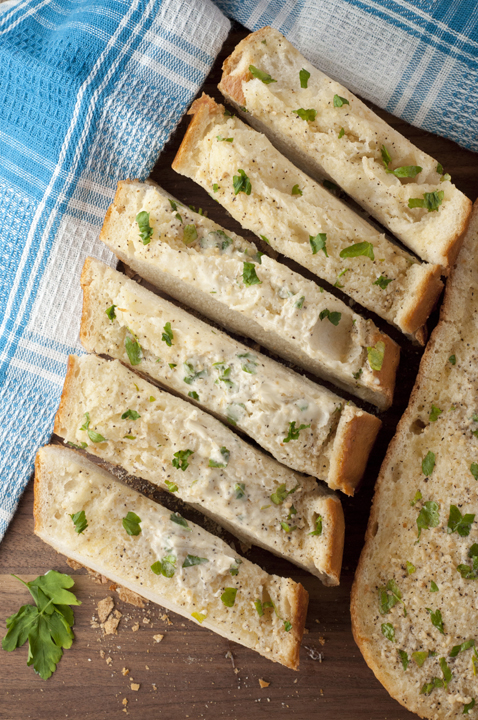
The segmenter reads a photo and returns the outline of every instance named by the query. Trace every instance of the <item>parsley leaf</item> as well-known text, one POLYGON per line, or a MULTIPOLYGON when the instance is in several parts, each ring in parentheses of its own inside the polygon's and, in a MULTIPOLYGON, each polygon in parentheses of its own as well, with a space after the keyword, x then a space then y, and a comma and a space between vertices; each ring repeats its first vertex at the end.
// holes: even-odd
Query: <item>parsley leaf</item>
POLYGON ((462 714, 468 714, 470 710, 474 708, 475 704, 475 700, 473 697, 469 704, 468 703, 464 705, 463 712, 462 714))
POLYGON ((398 652, 401 662, 402 662, 403 670, 406 671, 408 667, 409 663, 409 658, 407 652, 402 650, 398 650, 398 652))
POLYGON ((392 159, 385 145, 382 145, 381 150, 382 160, 386 168, 388 168, 388 165, 391 163, 392 159))
POLYGON ((220 452, 223 457, 223 462, 217 462, 209 458, 208 466, 216 468, 223 468, 227 467, 229 461, 230 455, 230 451, 225 447, 221 447, 220 452))
POLYGON ((188 460, 189 456, 195 452, 188 449, 185 450, 181 450, 175 453, 174 454, 174 458, 172 461, 172 465, 176 468, 185 471, 189 465, 188 460))
POLYGON ((465 537, 469 535, 475 516, 475 514, 468 514, 462 515, 458 507, 451 504, 447 527, 447 533, 450 534, 456 531, 461 537, 465 537))
POLYGON ((324 233, 319 233, 315 236, 309 236, 309 241, 312 251, 313 255, 317 254, 322 249, 326 257, 329 257, 327 252, 326 245, 327 235, 324 233))
POLYGON ((132 366, 140 365, 142 358, 142 349, 136 337, 131 333, 133 336, 132 338, 127 335, 125 337, 124 343, 126 352, 128 356, 129 361, 132 366))
POLYGON ((337 94, 335 94, 333 99, 333 103, 334 107, 339 108, 346 104, 350 105, 349 101, 345 98, 342 97, 337 94))
POLYGON ((294 421, 289 423, 289 428, 287 437, 283 439, 283 442, 286 443, 290 442, 292 440, 296 440, 299 438, 299 434, 301 430, 305 429, 310 427, 310 424, 306 425, 302 424, 297 428, 295 427, 296 423, 294 421))
POLYGON ((213 192, 216 193, 218 191, 219 187, 220 186, 216 183, 214 183, 212 187, 213 188, 213 192))
POLYGON ((422 461, 422 471, 426 477, 431 475, 434 469, 436 457, 432 451, 429 451, 422 461))
POLYGON ((290 621, 286 620, 282 622, 284 622, 284 629, 287 633, 288 632, 292 629, 292 624, 290 621))
POLYGON ((207 376, 207 370, 205 369, 196 372, 194 366, 190 363, 187 362, 183 364, 185 368, 188 373, 183 379, 184 382, 189 385, 193 383, 197 379, 203 378, 207 376))
POLYGON ((142 211, 136 215, 136 221, 139 228, 141 240, 144 246, 150 243, 153 232, 153 228, 151 227, 149 222, 150 218, 150 212, 142 211))
POLYGON ((450 670, 445 658, 441 657, 439 660, 440 667, 441 667, 444 679, 444 683, 445 689, 447 688, 448 684, 452 679, 453 676, 450 670))
POLYGON ((245 487, 245 483, 237 483, 234 485, 235 497, 235 498, 239 500, 246 496, 245 487))
POLYGON ((431 581, 430 586, 430 592, 438 592, 439 590, 438 586, 437 585, 434 581, 431 581))
POLYGON ((456 357, 455 355, 451 355, 448 359, 449 363, 454 366, 456 363, 456 357))
POLYGON ((473 462, 470 466, 470 471, 474 478, 478 481, 478 463, 473 462))
POLYGON ((338 139, 340 139, 344 136, 345 132, 344 128, 342 127, 339 132, 338 135, 338 139))
POLYGON ((297 110, 292 111, 293 113, 298 115, 301 119, 308 122, 310 121, 314 121, 318 112, 314 109, 308 109, 300 108, 297 110))
POLYGON ((302 309, 305 299, 305 296, 301 296, 301 298, 295 303, 295 307, 299 309, 302 309))
POLYGON ((171 521, 189 531, 191 531, 187 522, 179 513, 173 513, 169 516, 171 521))
POLYGON ((385 352, 385 343, 382 341, 378 341, 375 346, 371 347, 367 346, 368 361, 370 366, 372 370, 377 371, 381 371, 383 364, 385 352))
POLYGON ((123 413, 121 417, 121 419, 129 419, 133 420, 133 421, 138 419, 141 417, 139 413, 138 412, 134 410, 129 409, 123 413))
POLYGON ((434 677, 429 683, 425 683, 420 690, 420 694, 429 695, 433 689, 443 687, 444 683, 441 679, 434 677))
POLYGON ((440 633, 444 634, 443 621, 441 613, 439 609, 434 612, 429 608, 426 608, 427 612, 429 612, 432 624, 438 629, 440 633))
POLYGON ((390 623, 382 623, 381 626, 382 635, 392 642, 395 642, 395 634, 393 625, 390 623))
POLYGON ((226 607, 232 607, 234 606, 237 593, 237 588, 226 587, 224 591, 221 596, 221 600, 226 607))
POLYGON ((297 184, 293 186, 291 193, 294 197, 294 195, 301 196, 303 195, 303 193, 298 184, 297 184))
POLYGON ((470 548, 468 552, 468 557, 472 559, 472 566, 461 564, 457 566, 457 571, 459 572, 463 579, 478 579, 478 544, 474 543, 470 548))
POLYGON ((440 505, 434 501, 426 501, 422 507, 417 518, 418 538, 420 538, 422 529, 427 529, 437 527, 440 521, 439 512, 440 505))
POLYGON ((299 73, 300 83, 300 87, 304 89, 308 89, 308 81, 310 77, 310 73, 306 70, 302 68, 299 73))
POLYGON ((243 192, 247 195, 250 195, 252 187, 249 179, 243 169, 238 169, 239 176, 233 175, 233 184, 234 194, 236 195, 241 192, 243 192))
POLYGON ((244 372, 251 374, 256 374, 256 369, 258 362, 258 357, 251 353, 247 352, 242 354, 238 354, 237 357, 245 360, 241 363, 241 367, 244 372))
POLYGON ((331 312, 326 308, 320 312, 319 316, 320 322, 326 318, 335 326, 339 326, 338 325, 341 319, 341 313, 336 311, 331 312))
POLYGON ((404 617, 407 613, 402 597, 402 594, 395 580, 392 578, 387 582, 386 586, 379 588, 379 602, 381 614, 388 614, 397 603, 402 603, 404 610, 404 617))
POLYGON ((85 442, 81 442, 80 446, 70 441, 65 442, 68 446, 76 449, 79 450, 85 449, 89 445, 85 442))
POLYGON ((342 250, 339 254, 341 258, 349 258, 353 257, 364 256, 369 258, 374 262, 374 255, 373 244, 369 242, 359 242, 361 243, 356 243, 342 250))
POLYGON ((244 262, 243 265, 243 281, 246 286, 249 287, 256 284, 261 284, 262 281, 257 276, 254 263, 244 262))
POLYGON ((319 515, 316 517, 315 524, 315 528, 316 529, 311 532, 307 534, 310 536, 320 536, 322 533, 323 525, 322 521, 322 517, 323 516, 319 515))
POLYGON ((276 488, 275 492, 271 494, 270 498, 274 504, 279 505, 283 503, 288 496, 296 491, 298 486, 294 487, 293 489, 288 491, 284 482, 276 488))
POLYGON ((443 411, 437 407, 432 404, 432 407, 430 412, 429 417, 430 422, 436 422, 439 417, 442 413, 443 411))
POLYGON ((412 659, 414 660, 418 667, 422 667, 425 661, 429 656, 429 652, 427 651, 417 651, 412 653, 412 659))
POLYGON ((435 191, 430 193, 424 193, 423 199, 417 198, 410 198, 408 202, 408 207, 412 209, 417 207, 426 209, 430 212, 434 211, 438 211, 438 207, 442 204, 444 196, 444 191, 435 191))
POLYGON ((249 65, 249 70, 254 78, 258 79, 266 85, 277 82, 277 81, 273 79, 270 75, 252 65, 249 65))
POLYGON ((80 511, 70 515, 71 518, 74 524, 76 533, 79 534, 83 533, 87 529, 88 525, 84 509, 80 511))
POLYGON ((197 239, 198 235, 195 224, 188 224, 184 226, 183 235, 183 242, 187 245, 191 244, 197 239))
POLYGON ((202 564, 208 563, 209 561, 208 559, 188 554, 187 555, 182 565, 183 568, 186 568, 202 564))
POLYGON ((294 526, 290 527, 285 521, 281 521, 280 523, 281 527, 285 532, 289 533, 297 528, 297 526, 294 526))
POLYGON ((200 401, 200 399, 198 393, 195 391, 191 391, 188 393, 188 397, 189 397, 196 400, 196 401, 200 401))
POLYGON ((169 348, 170 346, 171 348, 174 337, 171 327, 171 323, 167 322, 163 328, 164 332, 162 334, 162 338, 160 339, 166 343, 169 348))
POLYGON ((243 563, 241 559, 235 559, 234 563, 231 566, 229 570, 231 576, 237 576, 239 572, 239 565, 243 563))
POLYGON ((90 440, 95 443, 108 442, 101 434, 89 429, 90 419, 89 412, 85 412, 85 423, 79 429, 83 431, 86 431, 90 440))
POLYGON ((457 656, 460 652, 463 652, 475 646, 475 642, 474 638, 466 641, 459 645, 454 646, 450 652, 448 656, 453 658, 457 656))
POLYGON ((411 563, 412 562, 406 561, 406 566, 407 572, 409 575, 414 573, 416 571, 416 567, 411 563))
POLYGON ((169 492, 173 493, 178 491, 178 486, 173 482, 166 480, 165 481, 165 485, 166 485, 169 492))
POLYGON ((116 316, 115 309, 117 306, 113 304, 113 305, 106 309, 105 312, 112 323, 116 316))
POLYGON ((259 616, 261 617, 264 615, 263 606, 262 602, 258 599, 254 602, 254 603, 256 610, 259 616))
POLYGON ((170 578, 174 576, 176 568, 176 562, 177 558, 171 554, 164 557, 161 561, 157 561, 151 565, 151 570, 157 575, 162 575, 167 578, 170 578))
POLYGON ((421 490, 417 490, 415 495, 413 499, 411 500, 410 501, 410 505, 413 507, 418 501, 422 499, 422 495, 420 491, 421 490))
POLYGON ((137 536, 141 533, 141 529, 140 525, 141 519, 135 513, 130 511, 125 517, 122 521, 123 526, 128 535, 133 536, 137 536))
POLYGON ((385 276, 381 274, 380 277, 372 284, 378 286, 383 290, 384 288, 385 290, 389 283, 391 283, 394 279, 390 279, 385 276))
POLYGON ((223 138, 223 137, 219 135, 217 136, 216 137, 218 142, 223 142, 221 141, 229 142, 233 142, 233 138, 232 137, 228 138, 223 138))

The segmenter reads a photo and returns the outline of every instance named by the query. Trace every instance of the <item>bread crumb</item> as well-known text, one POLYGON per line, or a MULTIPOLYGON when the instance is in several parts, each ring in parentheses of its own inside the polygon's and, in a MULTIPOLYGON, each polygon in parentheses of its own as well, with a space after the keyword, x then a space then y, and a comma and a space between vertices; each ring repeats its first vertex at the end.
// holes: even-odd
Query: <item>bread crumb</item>
POLYGON ((132 627, 133 628, 131 628, 133 632, 134 632, 138 631, 140 626, 139 623, 135 623, 132 627))
POLYGON ((106 663, 107 665, 111 665, 113 661, 111 657, 110 656, 106 658, 106 663))
POLYGON ((105 584, 109 581, 108 580, 105 576, 98 573, 88 568, 86 568, 86 569, 88 573, 92 578, 95 583, 100 584, 105 584))
POLYGON ((320 624, 320 620, 316 619, 315 618, 315 622, 318 624, 320 624))
POLYGON ((112 614, 104 624, 103 628, 105 635, 113 634, 117 634, 117 628, 121 619, 122 615, 119 611, 115 611, 114 615, 112 614))
POLYGON ((96 628, 100 627, 100 624, 97 622, 93 620, 90 623, 90 627, 92 628, 96 628))
POLYGON ((324 694, 323 689, 320 689, 320 695, 323 696, 324 694))
POLYGON ((165 622, 169 625, 171 625, 173 624, 170 620, 168 616, 166 614, 162 614, 161 616, 160 614, 160 619, 165 622))
POLYGON ((112 596, 109 596, 98 602, 97 608, 97 612, 99 620, 102 623, 106 622, 107 619, 114 607, 114 600, 112 596))
POLYGON ((145 608, 145 600, 139 595, 135 592, 121 586, 117 586, 116 588, 119 597, 121 601, 125 602, 139 608, 145 608))
POLYGON ((157 691, 157 687, 155 683, 152 683, 153 690, 156 691, 157 691))
POLYGON ((150 623, 150 619, 148 617, 144 617, 143 619, 143 623, 145 624, 149 624, 150 623))
POLYGON ((319 636, 319 643, 323 646, 325 643, 325 638, 323 636, 319 636))
POLYGON ((100 651, 100 656, 103 660, 105 657, 105 652, 102 648, 100 651))
POLYGON ((145 669, 148 670, 150 669, 149 666, 145 665, 145 669))
POLYGON ((125 707, 128 703, 128 699, 127 698, 123 698, 122 703, 125 707))
POLYGON ((139 691, 140 687, 140 684, 138 683, 131 683, 131 690, 134 691, 139 691))
POLYGON ((69 566, 71 568, 74 570, 78 570, 83 568, 84 566, 75 560, 73 559, 68 558, 67 557, 66 562, 69 566))
POLYGON ((154 641, 157 643, 161 642, 165 635, 159 634, 153 636, 154 641))
POLYGON ((239 673, 239 669, 238 668, 234 668, 234 673, 237 675, 239 673))
POLYGON ((270 682, 264 681, 263 679, 259 679, 259 684, 261 688, 261 689, 266 688, 270 686, 270 682))
POLYGON ((122 675, 125 676, 129 674, 130 670, 124 667, 123 666, 121 673, 122 671, 122 675))

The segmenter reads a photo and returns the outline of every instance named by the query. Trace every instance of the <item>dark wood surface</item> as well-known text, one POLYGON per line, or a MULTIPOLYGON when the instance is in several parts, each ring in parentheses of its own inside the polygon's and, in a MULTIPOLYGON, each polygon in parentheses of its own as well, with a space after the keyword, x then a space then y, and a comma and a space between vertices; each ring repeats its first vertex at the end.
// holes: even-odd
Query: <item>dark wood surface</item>
MULTIPOLYGON (((44 682, 26 664, 27 646, 12 653, 0 652, 0 720, 110 719, 130 715, 137 720, 161 718, 168 720, 197 719, 256 720, 267 717, 307 720, 313 718, 371 720, 404 720, 415 717, 390 697, 365 664, 351 634, 349 606, 350 591, 363 540, 376 477, 388 444, 409 397, 422 351, 412 346, 396 332, 386 329, 403 346, 394 407, 382 416, 384 424, 357 497, 342 499, 346 518, 345 548, 342 581, 339 588, 325 588, 317 579, 266 552, 253 548, 247 556, 270 572, 292 577, 303 584, 311 595, 299 673, 283 668, 172 613, 166 621, 162 608, 148 604, 143 610, 121 602, 107 584, 97 584, 82 570, 72 571, 63 558, 33 535, 33 490, 30 482, 0 549, 0 630, 3 635, 5 618, 31 599, 26 590, 10 573, 28 580, 53 568, 73 575, 81 605, 76 611, 75 640, 50 680, 44 682), (98 601, 109 595, 115 596, 116 607, 123 613, 117 635, 103 636, 102 629, 91 625, 98 601), (138 691, 131 690, 131 677, 141 686, 138 691), (159 633, 165 637, 158 645, 152 637, 159 633), (259 678, 271 684, 261 690, 259 678)), ((459 188, 474 200, 478 195, 477 156, 453 143, 412 127, 380 110, 379 114, 423 150, 438 158, 459 188)), ((174 173, 170 166, 188 121, 184 119, 159 159, 151 176, 180 200, 207 210, 212 218, 229 229, 243 232, 221 207, 192 182, 174 173)), ((221 63, 247 31, 236 24, 205 84, 204 91, 220 99, 217 89, 221 63)), ((428 323, 431 328, 438 321, 436 311, 428 323)))

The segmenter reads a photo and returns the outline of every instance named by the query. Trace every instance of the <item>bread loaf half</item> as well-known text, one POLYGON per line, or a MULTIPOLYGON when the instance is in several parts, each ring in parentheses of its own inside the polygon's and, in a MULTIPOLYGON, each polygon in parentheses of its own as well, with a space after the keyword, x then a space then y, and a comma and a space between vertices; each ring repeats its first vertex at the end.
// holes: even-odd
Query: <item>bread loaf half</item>
POLYGON ((379 117, 347 89, 315 68, 275 29, 265 27, 243 39, 224 63, 222 79, 219 88, 229 102, 233 103, 254 127, 267 134, 276 146, 314 177, 326 177, 333 180, 421 258, 446 268, 452 265, 461 244, 471 210, 471 202, 453 184, 438 162, 416 147, 379 117))
POLYGON ((226 115, 223 106, 204 95, 193 103, 189 113, 194 115, 173 164, 174 169, 199 183, 244 227, 267 240, 275 249, 307 268, 407 334, 421 336, 420 329, 425 322, 441 290, 440 267, 418 263, 406 252, 389 241, 364 219, 290 162, 265 137, 234 116, 226 115))
POLYGON ((282 463, 300 472, 311 474, 326 482, 331 487, 352 495, 363 474, 368 457, 381 423, 377 418, 271 359, 240 343, 93 258, 87 258, 82 274, 83 308, 80 335, 84 347, 90 352, 108 355, 136 368, 168 388, 181 394, 225 421, 229 421, 244 431, 282 463), (127 338, 134 336, 142 349, 139 358, 128 353, 127 338), (169 324, 170 334, 164 334, 169 324))
POLYGON ((55 446, 47 446, 38 451, 35 464, 34 506, 35 534, 59 552, 152 601, 191 620, 191 618, 224 637, 237 642, 293 669, 298 669, 300 645, 307 611, 308 595, 301 585, 291 580, 268 574, 258 566, 239 556, 222 540, 128 487, 104 470, 74 451, 55 446), (73 516, 84 512, 84 522, 75 524, 73 516), (134 521, 128 523, 127 515, 134 521))
POLYGON ((119 182, 114 202, 107 213, 100 238, 117 256, 142 276, 174 297, 227 327, 253 339, 285 358, 384 409, 391 404, 399 353, 398 346, 370 321, 366 321, 346 304, 270 257, 258 253, 256 246, 231 232, 225 232, 219 225, 173 200, 158 186, 131 181, 119 182), (148 215, 149 236, 144 244, 137 218, 148 215))
POLYGON ((478 669, 477 625, 478 621, 478 361, 478 212, 476 208, 455 268, 448 282, 440 321, 427 347, 409 406, 402 419, 380 472, 366 538, 352 593, 352 615, 354 636, 368 664, 393 697, 421 717, 439 720, 476 716, 478 705, 477 673, 478 669))
POLYGON ((90 355, 77 358, 71 355, 61 403, 55 421, 55 432, 69 442, 174 494, 213 518, 240 538, 258 545, 292 561, 318 577, 326 584, 335 585, 339 583, 344 536, 344 522, 341 504, 336 495, 313 478, 299 475, 248 444, 216 419, 186 401, 162 391, 136 375, 116 360, 111 362, 90 355))

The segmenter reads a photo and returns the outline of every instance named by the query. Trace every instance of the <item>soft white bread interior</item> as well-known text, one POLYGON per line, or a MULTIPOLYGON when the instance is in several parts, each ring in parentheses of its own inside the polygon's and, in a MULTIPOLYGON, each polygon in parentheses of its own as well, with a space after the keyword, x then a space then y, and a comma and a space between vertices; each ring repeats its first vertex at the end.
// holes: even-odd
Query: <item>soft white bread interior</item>
POLYGON ((291 580, 268 574, 258 566, 239 556, 224 541, 138 493, 75 451, 48 445, 38 451, 35 463, 34 506, 35 534, 59 552, 150 600, 199 623, 222 636, 256 651, 271 660, 298 670, 300 647, 308 604, 308 594, 301 585, 291 580), (138 535, 128 535, 122 521, 130 511, 140 518, 138 535), (87 527, 81 533, 77 533, 71 514, 85 512, 87 527), (166 573, 157 574, 150 567, 159 562, 166 573), (263 604, 272 602, 273 606, 263 610, 263 604))
POLYGON ((247 443, 220 422, 197 407, 154 386, 125 367, 118 360, 108 361, 89 355, 80 358, 70 357, 61 403, 55 421, 55 432, 66 440, 109 462, 172 493, 209 515, 240 538, 288 559, 318 577, 327 585, 339 584, 344 537, 344 519, 340 501, 335 494, 312 478, 292 471, 247 443))
POLYGON ((174 297, 226 327, 253 339, 289 360, 384 409, 391 404, 399 353, 398 346, 370 321, 366 321, 346 304, 280 263, 265 255, 261 257, 254 244, 231 232, 225 232, 219 225, 173 200, 159 187, 134 181, 119 182, 113 205, 108 210, 101 233, 101 240, 122 260, 142 276, 174 297), (152 234, 145 246, 142 241, 136 217, 142 212, 147 213, 152 234), (377 348, 381 349, 378 365, 372 367, 369 360, 370 348, 377 348))
POLYGON ((136 370, 197 403, 223 420, 231 421, 272 454, 277 460, 298 471, 310 474, 324 481, 330 486, 352 496, 362 476, 372 447, 381 424, 379 419, 260 353, 242 344, 95 259, 87 258, 82 272, 83 306, 80 334, 82 344, 89 352, 108 355, 132 366, 124 341, 133 334, 142 350, 136 370), (171 345, 166 343, 163 336, 166 323, 170 324, 172 336, 171 345), (291 425, 293 430, 303 426, 297 436, 290 437, 291 425))
POLYGON ((368 664, 393 697, 421 717, 442 720, 476 715, 469 705, 478 700, 476 673, 478 666, 475 643, 478 620, 478 375, 478 207, 476 207, 456 265, 448 282, 440 321, 426 349, 409 406, 402 419, 380 472, 366 538, 352 593, 352 616, 354 636, 368 664))
POLYGON ((222 79, 219 88, 227 100, 235 105, 253 126, 265 133, 283 152, 315 178, 324 176, 333 180, 421 258, 446 268, 452 265, 461 244, 471 210, 471 201, 454 186, 437 161, 419 149, 379 117, 347 89, 315 68, 275 29, 265 27, 242 40, 224 63, 222 79), (429 212, 427 208, 408 208, 410 198, 424 199, 425 193, 444 193, 438 210, 429 212), (295 112, 300 108, 313 111, 313 118, 304 120, 295 112), (251 66, 264 73, 266 83, 250 71, 251 66), (382 148, 389 152, 390 162, 384 163, 382 148), (304 71, 310 75, 305 80, 304 71))
POLYGON ((223 106, 204 95, 194 102, 189 112, 193 117, 173 164, 174 169, 199 183, 221 203, 242 226, 267 239, 276 250, 296 261, 347 294, 363 306, 372 310, 405 333, 412 335, 417 333, 426 320, 441 290, 440 267, 419 263, 380 233, 369 223, 285 158, 264 135, 253 129, 234 116, 225 116, 223 106), (249 180, 248 192, 237 189, 234 179, 244 172, 249 180), (324 246, 314 247, 312 238, 324 239, 324 246), (232 142, 224 142, 217 138, 228 138, 232 142))

